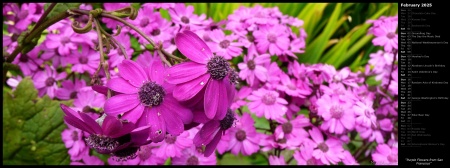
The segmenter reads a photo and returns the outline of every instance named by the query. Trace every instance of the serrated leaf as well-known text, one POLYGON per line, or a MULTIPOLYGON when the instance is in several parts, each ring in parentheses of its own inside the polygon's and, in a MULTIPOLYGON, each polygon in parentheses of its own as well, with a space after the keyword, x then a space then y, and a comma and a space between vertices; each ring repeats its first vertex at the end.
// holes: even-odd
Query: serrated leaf
MULTIPOLYGON (((67 11, 69 9, 80 8, 78 7, 82 4, 80 3, 57 3, 53 9, 47 16, 47 18, 51 18, 56 16, 62 13, 67 11)), ((44 6, 44 10, 45 10, 49 7, 51 3, 46 3, 44 6)))
POLYGON ((40 98, 37 97, 37 92, 31 79, 28 76, 21 81, 15 91, 7 93, 4 89, 3 98, 3 160, 4 164, 53 165, 69 164, 70 160, 67 149, 61 139, 61 133, 66 127, 63 121, 64 114, 60 108, 60 103, 71 105, 68 101, 61 102, 52 100, 47 96, 40 98))

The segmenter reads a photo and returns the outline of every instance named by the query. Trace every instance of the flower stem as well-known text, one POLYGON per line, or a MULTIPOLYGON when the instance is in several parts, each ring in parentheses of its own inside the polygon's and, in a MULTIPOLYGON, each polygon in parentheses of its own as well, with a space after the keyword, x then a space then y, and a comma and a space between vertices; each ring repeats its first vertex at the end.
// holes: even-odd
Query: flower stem
MULTIPOLYGON (((98 35, 98 41, 99 45, 100 57, 101 62, 99 66, 102 66, 106 75, 106 76, 108 82, 110 78, 110 76, 108 68, 107 62, 105 62, 105 54, 103 50, 103 41, 102 37, 101 28, 98 20, 96 19, 98 18, 94 18, 95 27, 98 35)), ((111 96, 111 91, 108 87, 107 98, 109 99, 111 96)))
POLYGON ((42 24, 45 19, 52 10, 56 5, 58 3, 51 3, 47 9, 48 10, 45 10, 43 14, 42 14, 40 18, 37 22, 36 24, 31 31, 32 33, 36 28, 37 26, 42 24))

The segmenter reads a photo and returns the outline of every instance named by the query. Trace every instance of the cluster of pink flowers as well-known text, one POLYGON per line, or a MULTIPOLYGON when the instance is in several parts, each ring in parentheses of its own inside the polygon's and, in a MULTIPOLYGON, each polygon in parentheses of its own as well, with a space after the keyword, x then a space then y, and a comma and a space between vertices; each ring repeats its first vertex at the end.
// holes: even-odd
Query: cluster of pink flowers
MULTIPOLYGON (((26 54, 17 56, 13 63, 19 65, 24 75, 32 78, 40 96, 46 95, 56 100, 74 100, 71 107, 61 105, 68 128, 62 132, 62 138, 67 148, 73 165, 86 164, 106 164, 98 158, 90 154, 91 149, 98 153, 111 155, 107 162, 111 165, 163 165, 169 157, 174 165, 217 164, 216 152, 222 154, 229 152, 234 155, 249 156, 258 152, 267 152, 268 163, 275 165, 287 164, 294 158, 298 165, 324 165, 337 164, 356 165, 367 157, 378 163, 397 164, 398 156, 396 127, 398 103, 397 48, 397 17, 382 17, 374 22, 368 33, 374 35, 373 46, 384 46, 384 50, 370 54, 370 60, 363 71, 353 72, 347 67, 339 69, 327 64, 304 64, 298 62, 297 56, 305 52, 307 34, 302 27, 303 21, 294 17, 283 15, 277 8, 249 7, 241 7, 229 15, 228 19, 217 23, 203 15, 194 14, 194 7, 179 3, 147 3, 142 5, 135 20, 126 20, 140 29, 167 52, 175 54, 177 50, 187 59, 172 66, 167 66, 156 52, 145 51, 135 57, 126 59, 121 49, 113 49, 107 55, 110 80, 103 71, 96 72, 101 60, 96 48, 98 38, 95 31, 83 34, 74 33, 70 19, 63 20, 49 27, 45 40, 26 54), (351 152, 346 146, 357 138, 370 148, 364 151, 351 152), (256 128, 254 118, 264 118, 269 122, 268 129, 256 128), (279 153, 286 150, 294 151, 290 161, 279 153), (171 20, 164 19, 158 11, 167 9, 171 20), (373 76, 381 85, 368 85, 367 80, 373 76), (94 84, 89 84, 90 78, 98 74, 99 80, 94 84), (295 33, 291 27, 297 27, 299 31, 295 33), (106 96, 109 89, 111 97, 106 96)), ((9 34, 3 35, 4 45, 10 54, 17 45, 17 35, 26 30, 28 25, 37 21, 44 11, 42 3, 24 3, 20 7, 13 2, 3 6, 3 15, 7 21, 9 34)), ((121 33, 115 37, 130 57, 134 51, 130 38, 136 38, 144 51, 148 42, 135 31, 113 19, 103 18, 102 22, 110 29, 115 29, 118 24, 123 26, 121 33)), ((116 10, 130 5, 130 3, 104 3, 104 10, 116 10)), ((14 88, 23 77, 17 76, 8 79, 7 84, 14 88)), ((91 10, 93 6, 82 4, 81 9, 91 10)))

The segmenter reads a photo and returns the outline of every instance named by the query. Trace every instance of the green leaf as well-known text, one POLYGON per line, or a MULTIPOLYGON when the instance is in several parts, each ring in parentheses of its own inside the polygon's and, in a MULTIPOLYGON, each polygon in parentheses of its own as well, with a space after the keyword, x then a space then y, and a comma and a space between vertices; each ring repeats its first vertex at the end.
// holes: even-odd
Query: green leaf
MULTIPOLYGON (((82 4, 80 3, 57 3, 53 9, 47 16, 47 18, 51 18, 56 16, 62 13, 67 11, 67 10, 71 9, 80 8, 78 7, 82 4)), ((49 7, 51 3, 46 3, 44 6, 44 10, 45 10, 49 7)))
POLYGON ((256 153, 250 156, 244 156, 241 154, 240 154, 237 156, 230 153, 225 153, 227 154, 224 154, 221 160, 218 160, 218 165, 268 165, 268 161, 264 155, 260 153, 256 153))
POLYGON ((63 121, 64 114, 60 108, 60 103, 70 105, 70 102, 61 102, 52 100, 47 96, 40 98, 37 97, 37 92, 31 79, 28 76, 21 81, 15 91, 7 93, 4 89, 3 96, 3 163, 7 165, 17 164, 62 165, 66 165, 70 163, 70 159, 67 149, 61 139, 61 133, 66 127, 63 121))

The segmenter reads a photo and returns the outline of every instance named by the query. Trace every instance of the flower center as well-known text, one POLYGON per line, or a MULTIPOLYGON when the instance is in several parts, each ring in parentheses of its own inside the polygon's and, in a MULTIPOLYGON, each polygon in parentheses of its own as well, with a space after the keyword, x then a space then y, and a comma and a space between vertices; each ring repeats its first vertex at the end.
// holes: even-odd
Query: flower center
POLYGON ((282 125, 282 129, 285 134, 290 134, 292 132, 293 128, 292 124, 290 122, 286 122, 288 123, 285 123, 282 125))
POLYGON ((212 31, 216 29, 219 29, 219 26, 215 24, 210 26, 210 31, 212 31))
POLYGON ((20 56, 19 60, 20 62, 24 62, 24 63, 28 62, 29 58, 28 55, 24 54, 20 56))
POLYGON ((83 106, 82 112, 91 112, 95 110, 93 109, 89 106, 85 106, 84 108, 83 106))
POLYGON ((189 22, 189 19, 185 16, 184 15, 181 19, 182 22, 186 24, 190 23, 189 22))
POLYGON ((225 49, 228 48, 229 44, 230 46, 230 41, 228 40, 224 40, 219 43, 220 47, 225 49))
POLYGON ((248 41, 253 43, 255 40, 254 36, 252 35, 247 35, 247 37, 248 41))
POLYGON ((254 61, 253 60, 249 60, 247 63, 247 65, 250 70, 254 70, 256 66, 254 61))
POLYGON ((220 121, 220 127, 222 130, 226 130, 230 128, 234 123, 235 119, 234 113, 230 110, 232 109, 228 109, 227 112, 226 116, 220 121))
POLYGON ((124 54, 121 49, 117 49, 117 54, 120 55, 124 55, 124 54))
POLYGON ((327 145, 323 142, 319 144, 318 147, 322 152, 327 152, 329 149, 327 145))
POLYGON ((274 34, 271 33, 267 35, 267 38, 270 43, 275 43, 277 39, 277 36, 274 34))
POLYGON ((242 130, 238 130, 235 135, 236 139, 240 142, 244 141, 246 138, 246 132, 242 130))
POLYGON ((161 32, 160 29, 157 28, 155 29, 151 32, 151 35, 156 36, 160 35, 161 32))
POLYGON ((77 93, 78 92, 74 91, 70 94, 70 99, 74 99, 77 98, 77 93))
POLYGON ((176 141, 177 137, 175 136, 173 136, 169 134, 167 134, 165 140, 166 143, 170 144, 174 144, 176 141))
POLYGON ((78 132, 77 131, 73 131, 71 135, 71 139, 72 137, 73 141, 77 141, 79 139, 78 136, 78 132))
POLYGON ((276 102, 276 98, 275 95, 274 95, 271 93, 267 93, 263 96, 262 101, 263 103, 267 105, 272 105, 276 102))
POLYGON ((283 138, 278 140, 277 139, 277 143, 281 144, 285 144, 287 141, 286 137, 283 138))
POLYGON ((371 117, 371 113, 367 110, 365 110, 365 115, 368 119, 369 118, 371 117))
POLYGON ((151 147, 148 145, 144 145, 146 146, 141 146, 138 152, 138 156, 139 156, 141 160, 147 160, 152 155, 151 151, 151 147))
POLYGON ((391 39, 395 38, 395 33, 394 32, 390 32, 387 34, 387 38, 391 39))
POLYGON ((124 149, 122 149, 113 153, 114 156, 118 157, 117 161, 124 161, 133 159, 137 157, 137 154, 136 154, 139 148, 140 147, 128 147, 124 149))
POLYGON ((46 86, 49 86, 47 87, 52 86, 53 86, 54 82, 55 84, 55 79, 52 77, 48 77, 50 78, 47 78, 45 82, 46 86))
POLYGON ((394 163, 398 162, 398 156, 393 154, 390 154, 387 158, 387 159, 390 163, 394 163))
POLYGON ((94 149, 98 152, 102 154, 106 154, 110 153, 121 144, 116 139, 99 135, 91 134, 89 137, 85 138, 86 143, 89 147, 94 149))
POLYGON ((171 40, 171 44, 174 45, 175 45, 175 42, 173 37, 171 40))
POLYGON ((307 165, 316 165, 316 163, 314 159, 312 158, 311 158, 307 160, 307 165))
POLYGON ((149 18, 145 17, 146 18, 142 18, 140 21, 140 26, 142 27, 146 27, 149 23, 149 18))
POLYGON ((20 11, 18 15, 17 15, 19 19, 20 20, 25 19, 28 15, 28 10, 23 10, 21 11, 20 11))
POLYGON ((337 105, 333 105, 330 109, 331 116, 334 118, 339 119, 343 116, 343 111, 344 111, 342 107, 337 105))
POLYGON ((204 34, 203 35, 203 40, 206 42, 210 42, 211 40, 211 39, 206 33, 204 34))
POLYGON ((186 162, 186 165, 198 165, 199 163, 199 161, 197 157, 196 156, 192 156, 188 158, 186 162))
POLYGON ((230 69, 229 64, 222 56, 213 56, 209 61, 207 64, 208 71, 213 79, 216 80, 220 80, 224 78, 228 73, 229 69, 230 69))
POLYGON ((87 64, 88 62, 88 58, 83 56, 82 56, 78 58, 80 59, 79 60, 80 64, 87 64))
POLYGON ((66 36, 63 37, 62 36, 60 41, 62 44, 66 44, 70 42, 70 38, 66 36))
POLYGON ((163 100, 165 95, 165 91, 163 87, 159 85, 154 82, 147 82, 143 84, 139 90, 138 95, 141 102, 144 106, 157 106, 161 104, 163 100))

